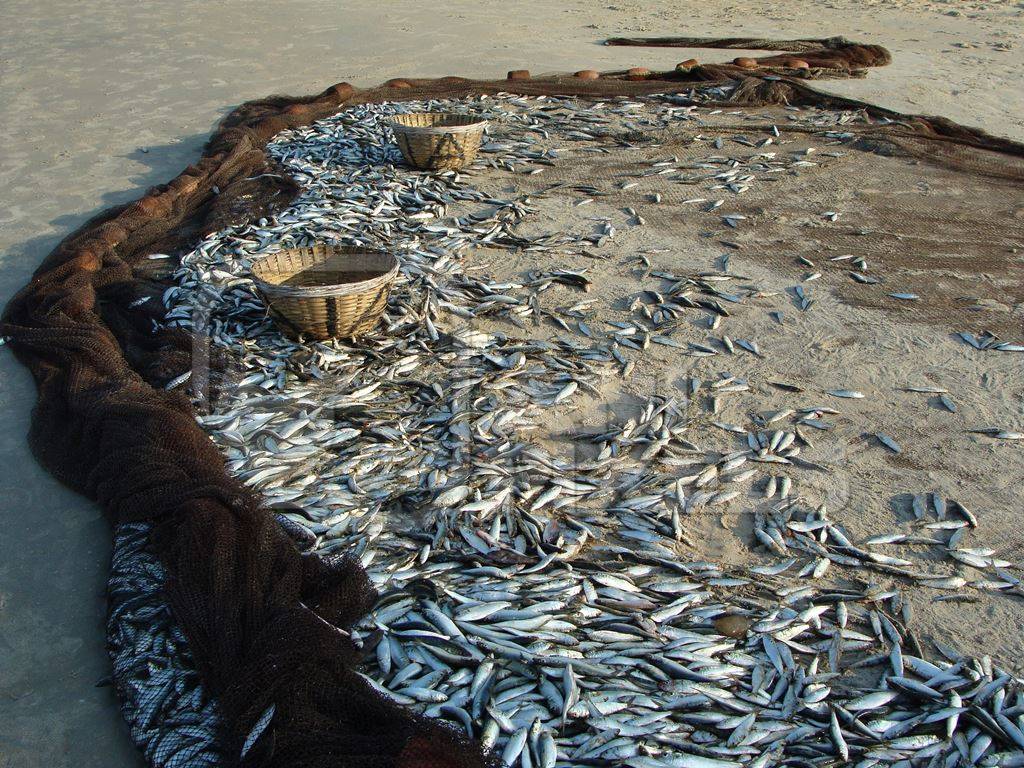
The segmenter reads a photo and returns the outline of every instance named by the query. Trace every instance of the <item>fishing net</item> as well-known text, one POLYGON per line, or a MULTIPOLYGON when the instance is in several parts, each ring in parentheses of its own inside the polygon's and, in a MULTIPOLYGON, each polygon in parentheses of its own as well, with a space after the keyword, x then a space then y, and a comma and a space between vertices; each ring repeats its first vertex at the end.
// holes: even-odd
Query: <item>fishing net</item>
MULTIPOLYGON (((280 131, 310 124, 347 106, 386 101, 437 99, 501 93, 601 97, 676 94, 683 99, 713 86, 732 85, 729 107, 783 104, 861 111, 873 121, 856 129, 864 141, 881 141, 954 169, 1020 180, 1020 163, 1001 163, 1001 157, 1024 157, 1024 146, 937 118, 913 117, 812 90, 803 80, 848 75, 889 62, 886 50, 836 39, 801 41, 666 39, 614 40, 613 44, 769 49, 791 54, 760 59, 760 70, 734 64, 686 66, 668 73, 615 72, 594 80, 563 76, 533 78, 513 72, 508 80, 400 79, 363 92, 343 83, 307 98, 274 97, 242 104, 221 123, 198 162, 134 203, 105 211, 61 242, 7 307, 0 330, 37 381, 38 399, 29 437, 35 455, 56 477, 101 504, 118 535, 111 595, 112 633, 127 633, 115 645, 132 646, 131 620, 143 629, 156 615, 173 624, 177 646, 167 648, 168 658, 186 654, 215 710, 216 734, 196 723, 193 741, 164 748, 150 738, 154 723, 132 723, 155 764, 273 766, 484 766, 499 762, 453 728, 394 704, 356 671, 362 650, 352 639, 352 628, 378 598, 357 558, 304 556, 300 534, 283 528, 255 494, 226 472, 223 455, 196 422, 196 407, 183 393, 165 388, 210 352, 189 333, 163 326, 166 266, 150 254, 182 252, 208 232, 257 218, 294 197, 297 187, 277 174, 264 149, 280 131), (157 595, 145 611, 123 605, 131 595, 157 595)), ((152 697, 140 688, 129 700, 138 709, 152 708, 152 697)), ((162 703, 157 716, 173 719, 173 705, 162 703)))

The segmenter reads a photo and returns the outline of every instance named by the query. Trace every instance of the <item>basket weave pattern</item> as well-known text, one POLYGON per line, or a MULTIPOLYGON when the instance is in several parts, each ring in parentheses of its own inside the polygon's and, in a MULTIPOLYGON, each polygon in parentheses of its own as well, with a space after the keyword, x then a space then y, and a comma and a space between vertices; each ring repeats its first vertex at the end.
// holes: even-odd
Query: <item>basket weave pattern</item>
POLYGON ((321 245, 310 248, 289 249, 265 257, 253 265, 254 280, 286 332, 292 336, 301 334, 314 339, 345 338, 361 335, 373 329, 385 309, 391 286, 398 271, 398 262, 393 255, 363 248, 321 245))
POLYGON ((463 168, 474 161, 480 146, 486 122, 474 116, 444 113, 408 113, 394 116, 390 122, 398 145, 407 162, 414 167, 423 170, 446 170, 463 168))

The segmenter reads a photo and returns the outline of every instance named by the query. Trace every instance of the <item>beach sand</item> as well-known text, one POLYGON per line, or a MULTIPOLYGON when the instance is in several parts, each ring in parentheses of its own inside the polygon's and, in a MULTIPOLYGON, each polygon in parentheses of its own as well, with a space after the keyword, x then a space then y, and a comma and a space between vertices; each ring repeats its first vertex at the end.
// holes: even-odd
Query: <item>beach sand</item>
MULTIPOLYGON (((58 240, 105 207, 137 198, 150 185, 169 179, 195 158, 215 122, 236 103, 275 92, 312 93, 341 80, 368 86, 394 76, 501 75, 513 68, 529 68, 535 73, 585 68, 668 67, 688 57, 721 62, 741 52, 603 47, 599 42, 611 35, 761 36, 783 38, 837 36, 888 46, 895 62, 858 80, 820 82, 816 87, 909 112, 939 115, 1024 140, 1024 93, 1019 72, 1024 34, 1024 8, 1017 2, 836 1, 816 4, 812 14, 804 2, 539 2, 451 1, 414 8, 356 0, 346 3, 311 0, 208 3, 192 0, 170 3, 91 0, 70 6, 50 0, 6 0, 0 18, 0 302, 17 290, 58 240)), ((110 671, 103 645, 104 589, 110 549, 108 528, 97 507, 61 486, 33 461, 25 440, 34 393, 28 375, 5 350, 0 353, 0 647, 0 768, 116 768, 143 764, 129 740, 110 688, 94 685, 110 671)), ((998 646, 1010 631, 992 617, 983 634, 998 646)))

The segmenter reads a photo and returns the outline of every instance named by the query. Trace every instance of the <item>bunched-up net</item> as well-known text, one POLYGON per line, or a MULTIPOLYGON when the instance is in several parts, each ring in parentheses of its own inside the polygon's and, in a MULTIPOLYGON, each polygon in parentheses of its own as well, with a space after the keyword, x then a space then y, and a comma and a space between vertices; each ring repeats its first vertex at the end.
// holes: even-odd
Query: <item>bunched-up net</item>
MULTIPOLYGON (((977 151, 1024 155, 1021 146, 937 119, 914 118, 812 91, 801 79, 887 63, 885 49, 830 40, 778 47, 741 40, 712 47, 757 47, 796 52, 810 67, 794 68, 778 57, 767 57, 759 74, 739 65, 698 66, 661 74, 612 73, 597 80, 562 77, 477 81, 458 78, 394 80, 365 92, 341 83, 312 98, 269 98, 243 105, 224 120, 198 163, 135 203, 105 212, 62 242, 5 310, 2 332, 36 379, 40 395, 29 438, 37 456, 58 478, 103 505, 118 537, 111 584, 110 636, 115 658, 115 679, 133 680, 133 653, 149 643, 149 680, 120 686, 134 735, 153 764, 275 766, 475 766, 499 762, 455 728, 396 704, 356 671, 366 638, 352 639, 353 627, 378 599, 359 559, 341 550, 326 556, 305 555, 304 531, 290 528, 263 506, 263 498, 227 472, 222 452, 197 424, 195 404, 172 385, 204 355, 214 355, 189 333, 166 326, 162 299, 168 280, 152 253, 186 251, 206 234, 257 218, 288 203, 299 189, 278 174, 265 149, 271 138, 359 104, 466 97, 504 93, 601 97, 699 93, 728 83, 733 105, 793 104, 862 110, 886 123, 861 130, 918 153, 939 156, 952 165, 1006 174, 974 156, 977 151), (188 681, 175 674, 179 669, 195 670, 188 681)), ((702 41, 684 39, 666 42, 691 47, 702 41)))

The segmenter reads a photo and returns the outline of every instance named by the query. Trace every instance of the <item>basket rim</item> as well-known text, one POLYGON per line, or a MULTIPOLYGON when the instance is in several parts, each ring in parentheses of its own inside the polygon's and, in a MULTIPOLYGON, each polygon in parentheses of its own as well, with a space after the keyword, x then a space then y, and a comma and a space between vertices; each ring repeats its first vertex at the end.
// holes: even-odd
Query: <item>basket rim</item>
POLYGON ((397 275, 400 267, 398 259, 388 251, 366 247, 322 245, 318 246, 327 250, 328 254, 369 254, 384 257, 391 262, 390 268, 381 275, 366 280, 348 283, 313 286, 287 286, 269 283, 260 278, 256 270, 260 264, 271 257, 313 250, 312 248, 288 248, 264 254, 252 264, 252 279, 259 289, 270 298, 322 298, 353 295, 378 289, 392 282, 397 275))
POLYGON ((446 112, 414 112, 410 113, 398 113, 387 120, 392 130, 407 133, 430 134, 467 133, 481 130, 487 126, 489 121, 482 118, 476 119, 476 116, 467 114, 446 112), (447 126, 410 126, 399 121, 400 117, 409 115, 436 115, 464 119, 468 118, 473 121, 461 125, 447 126))

